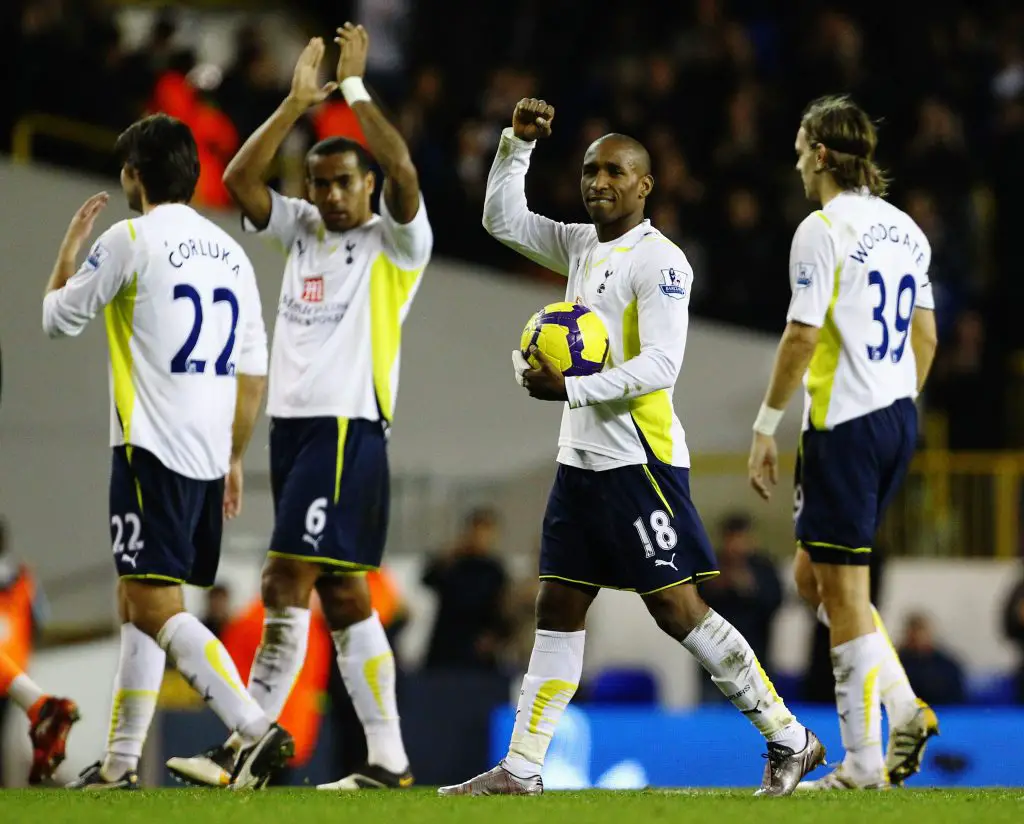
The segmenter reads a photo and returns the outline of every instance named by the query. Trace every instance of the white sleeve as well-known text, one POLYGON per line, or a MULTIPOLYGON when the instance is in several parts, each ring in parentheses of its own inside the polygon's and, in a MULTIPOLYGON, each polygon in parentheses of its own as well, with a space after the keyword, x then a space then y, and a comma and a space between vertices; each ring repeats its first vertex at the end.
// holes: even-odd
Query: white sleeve
POLYGON ((313 205, 301 199, 286 197, 268 187, 271 198, 271 211, 267 226, 261 229, 257 227, 243 214, 242 219, 242 227, 244 232, 274 239, 280 242, 286 250, 290 250, 301 230, 314 228, 320 221, 319 213, 313 205))
POLYGON ((52 338, 78 335, 101 308, 110 303, 132 277, 135 250, 134 231, 129 221, 121 221, 104 232, 93 245, 88 255, 77 271, 62 288, 47 294, 43 302, 43 329, 52 338))
POLYGON ((935 303, 933 291, 929 273, 931 258, 931 250, 930 243, 927 247, 922 269, 918 282, 917 294, 915 304, 917 308, 931 311, 935 311, 935 303))
POLYGON ((590 376, 566 379, 567 400, 572 408, 639 397, 674 386, 682 367, 688 329, 688 309, 693 273, 685 257, 679 249, 660 239, 657 245, 630 274, 636 296, 640 353, 621 365, 590 376))
POLYGON ((383 229, 383 248, 386 256, 402 269, 421 269, 425 267, 430 258, 433 245, 432 229, 428 218, 422 193, 420 193, 418 209, 415 216, 410 222, 403 224, 396 221, 390 213, 384 197, 380 197, 380 213, 383 229))
POLYGON ((496 155, 488 177, 483 216, 483 226, 491 236, 528 258, 560 274, 568 275, 571 246, 594 233, 594 227, 588 224, 565 224, 533 213, 528 208, 525 192, 525 177, 535 142, 524 141, 514 136, 510 126, 503 130, 496 155))
POLYGON ((249 263, 246 274, 246 287, 244 295, 243 321, 239 353, 237 360, 236 373, 254 376, 265 376, 268 370, 268 354, 267 335, 263 317, 261 301, 254 273, 249 263))
POLYGON ((836 253, 833 240, 823 213, 816 212, 804 219, 793 237, 790 256, 790 277, 792 296, 787 316, 787 322, 796 322, 815 327, 822 328, 835 288, 836 253))

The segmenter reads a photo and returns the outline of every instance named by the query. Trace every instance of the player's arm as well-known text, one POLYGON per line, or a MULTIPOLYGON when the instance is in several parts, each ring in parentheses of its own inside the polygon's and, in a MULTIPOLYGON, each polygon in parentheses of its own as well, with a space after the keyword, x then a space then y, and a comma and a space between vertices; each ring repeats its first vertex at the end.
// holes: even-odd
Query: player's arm
POLYGON ((572 408, 635 398, 673 387, 681 371, 688 329, 689 298, 693 275, 685 258, 672 246, 670 254, 650 254, 631 272, 637 303, 639 353, 620 365, 593 375, 566 379, 566 398, 572 408))
POLYGON ((917 390, 919 394, 923 390, 934 360, 938 342, 936 318, 934 310, 917 307, 912 314, 911 345, 914 353, 917 371, 917 390))
POLYGON ((915 306, 912 316, 911 333, 911 345, 915 358, 917 373, 917 392, 922 392, 932 367, 938 343, 934 296, 932 287, 927 271, 931 258, 931 250, 929 244, 922 278, 918 285, 915 306))
POLYGON ((270 221, 272 206, 271 193, 264 180, 281 145, 296 123, 308 109, 322 102, 336 87, 334 81, 321 87, 318 81, 318 70, 324 54, 324 44, 321 38, 312 38, 304 49, 295 66, 290 93, 273 114, 249 137, 229 164, 223 175, 223 182, 245 217, 259 230, 266 228, 270 221))
POLYGON ((415 218, 420 207, 420 197, 418 175, 407 145, 398 131, 387 119, 366 90, 363 82, 369 45, 369 37, 364 27, 347 23, 337 30, 337 41, 341 50, 337 71, 339 87, 357 118, 371 152, 383 170, 385 177, 382 193, 391 216, 400 224, 408 224, 415 218))
POLYGON ((88 199, 72 218, 44 292, 42 324, 44 330, 50 337, 77 336, 101 308, 110 302, 128 281, 133 253, 134 232, 130 220, 116 224, 101 235, 80 267, 75 268, 81 246, 91 233, 96 218, 109 199, 104 192, 88 199))
POLYGON ((240 352, 236 366, 237 382, 236 405, 232 428, 231 461, 225 486, 224 513, 227 518, 235 518, 241 511, 243 473, 242 460, 253 433, 264 395, 267 381, 268 361, 267 337, 259 294, 252 268, 248 266, 248 270, 243 276, 247 281, 244 296, 243 321, 240 352))
POLYGON ((497 240, 535 262, 563 275, 568 275, 571 242, 577 234, 594 229, 577 224, 567 225, 531 212, 528 207, 525 189, 525 180, 532 153, 538 139, 550 136, 555 109, 543 100, 525 99, 519 102, 514 110, 512 126, 503 130, 487 182, 482 223, 486 231, 497 240))
POLYGON ((836 256, 834 244, 822 214, 817 212, 803 221, 795 234, 790 254, 790 276, 793 295, 787 317, 787 325, 778 346, 771 376, 761 408, 753 425, 754 435, 748 467, 749 480, 757 492, 767 500, 770 496, 768 482, 777 483, 777 451, 774 434, 793 395, 799 387, 813 357, 837 283, 836 256))

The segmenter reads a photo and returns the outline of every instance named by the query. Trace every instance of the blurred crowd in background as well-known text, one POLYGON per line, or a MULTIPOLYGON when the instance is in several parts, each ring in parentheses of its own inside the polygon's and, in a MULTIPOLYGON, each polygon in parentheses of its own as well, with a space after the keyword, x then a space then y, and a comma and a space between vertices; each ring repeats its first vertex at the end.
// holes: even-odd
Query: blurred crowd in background
MULTIPOLYGON (((1004 377, 1021 372, 1024 329, 1014 318, 1024 294, 1015 259, 1016 192, 1024 181, 1024 10, 1019 3, 982 1, 957 8, 918 3, 769 3, 708 0, 658 5, 657 13, 625 3, 522 0, 508 26, 496 25, 492 6, 439 0, 358 0, 341 4, 309 1, 289 4, 310 33, 327 35, 346 18, 364 22, 373 38, 367 79, 411 145, 434 222, 438 253, 520 272, 532 266, 489 239, 479 225, 486 178, 497 139, 519 98, 538 95, 557 106, 553 138, 536 153, 528 191, 533 208, 561 220, 585 220, 575 170, 589 141, 612 129, 636 136, 652 150, 656 183, 648 214, 660 229, 681 244, 697 271, 693 307, 699 315, 755 329, 780 330, 788 299, 787 258, 792 231, 807 210, 794 169, 793 141, 801 110, 815 95, 848 91, 881 123, 879 159, 893 174, 892 199, 918 221, 931 241, 943 342, 928 402, 949 415, 948 445, 961 450, 1019 446, 1020 428, 1010 425, 1004 377)), ((218 176, 236 149, 286 95, 290 67, 277 64, 258 25, 239 25, 230 65, 197 65, 196 44, 180 30, 176 10, 160 13, 143 46, 128 51, 109 5, 85 0, 26 0, 9 8, 15 36, 4 51, 10 83, 0 136, 5 142, 19 116, 39 110, 118 130, 147 110, 162 109, 190 121, 201 145, 205 175, 198 198, 209 207, 229 206, 218 176)), ((338 96, 302 124, 305 146, 318 137, 357 127, 338 96)), ((50 159, 86 166, 97 161, 63 145, 49 150, 50 159)))

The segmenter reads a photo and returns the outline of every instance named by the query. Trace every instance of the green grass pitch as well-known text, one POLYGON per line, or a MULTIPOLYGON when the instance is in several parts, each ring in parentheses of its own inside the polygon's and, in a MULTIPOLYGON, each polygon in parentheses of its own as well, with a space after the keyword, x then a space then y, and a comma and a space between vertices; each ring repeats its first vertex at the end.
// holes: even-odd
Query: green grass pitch
POLYGON ((128 792, 71 792, 62 790, 0 791, 0 820, 14 824, 211 824, 298 824, 306 822, 357 822, 361 824, 551 824, 609 824, 684 821, 700 824, 912 824, 1009 824, 1024 821, 1024 790, 896 790, 878 793, 855 792, 773 799, 752 798, 749 792, 696 790, 625 792, 552 792, 538 798, 437 798, 431 789, 353 794, 336 794, 299 789, 273 789, 257 793, 181 789, 128 792))

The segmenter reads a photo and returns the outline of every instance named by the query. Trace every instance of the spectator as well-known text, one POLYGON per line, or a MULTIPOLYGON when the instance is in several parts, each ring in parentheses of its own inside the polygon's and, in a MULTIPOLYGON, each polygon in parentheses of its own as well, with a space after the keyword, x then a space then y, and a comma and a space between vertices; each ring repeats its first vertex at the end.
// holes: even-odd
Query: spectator
MULTIPOLYGON (((782 601, 781 582, 773 561, 758 547, 750 516, 737 512, 724 518, 720 527, 719 547, 717 552, 720 574, 700 586, 701 595, 709 606, 729 621, 748 642, 767 672, 771 673, 770 645, 772 625, 782 601)), ((702 682, 702 696, 705 701, 721 699, 721 694, 706 677, 702 682)))
POLYGON ((208 589, 204 615, 201 622, 217 637, 221 638, 224 627, 231 620, 232 614, 231 594, 229 588, 224 585, 218 584, 208 589))
POLYGON ((933 626, 928 616, 922 613, 913 613, 907 617, 902 641, 898 650, 901 661, 914 691, 920 699, 934 706, 963 704, 965 700, 964 677, 961 665, 952 655, 936 646, 933 626))
POLYGON ((1018 669, 1016 675, 1016 700, 1018 704, 1024 705, 1024 578, 1013 589, 1004 606, 1003 617, 1003 627, 1004 633, 1008 639, 1017 646, 1019 655, 1018 669))
MULTIPOLYGON (((32 573, 26 565, 17 563, 8 553, 7 527, 5 521, 0 517, 0 650, 23 670, 27 670, 33 648, 46 613, 45 601, 32 573)), ((3 786, 3 734, 9 699, 0 694, 0 786, 3 786)))
POLYGON ((495 544, 498 536, 499 520, 497 513, 488 507, 472 510, 466 520, 464 531, 451 548, 430 561, 422 579, 424 584, 436 593, 438 600, 438 611, 425 662, 427 669, 473 669, 494 670, 498 668, 499 656, 507 635, 505 602, 508 579, 503 563, 495 555, 495 544))

